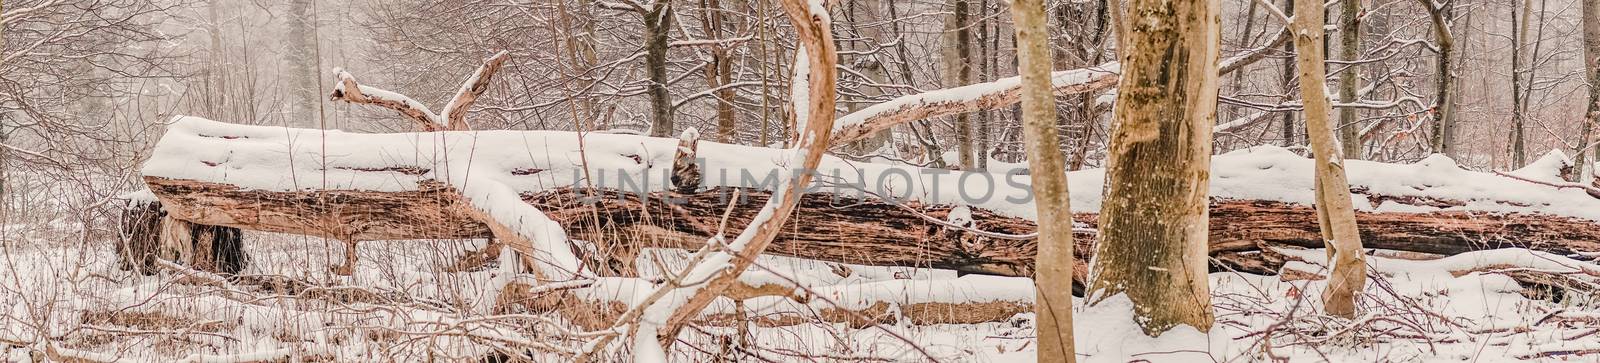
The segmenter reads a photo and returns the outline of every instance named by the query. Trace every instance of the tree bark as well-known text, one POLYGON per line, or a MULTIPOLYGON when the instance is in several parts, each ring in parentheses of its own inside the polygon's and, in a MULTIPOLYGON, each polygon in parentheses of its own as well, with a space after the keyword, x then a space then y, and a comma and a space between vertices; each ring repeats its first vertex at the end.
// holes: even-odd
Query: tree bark
MULTIPOLYGON (((1296 135, 1295 128, 1296 112, 1286 112, 1281 116, 1280 123, 1281 146, 1286 147, 1291 147, 1296 146, 1296 135)), ((1288 101, 1294 85, 1294 62, 1289 60, 1284 60, 1282 67, 1282 78, 1281 82, 1284 94, 1285 101, 1288 101)), ((1295 0, 1284 0, 1284 11, 1291 14, 1295 12, 1295 0)), ((1293 54, 1294 48, 1294 43, 1283 43, 1284 53, 1293 54)))
POLYGON ((1453 58, 1454 38, 1451 32, 1449 19, 1452 5, 1447 2, 1436 6, 1433 0, 1418 0, 1430 15, 1435 37, 1437 54, 1435 66, 1436 78, 1435 108, 1432 110, 1434 121, 1431 125, 1432 136, 1429 142, 1433 152, 1455 157, 1454 98, 1454 80, 1452 64, 1453 58))
MULTIPOLYGON (((1361 21, 1362 11, 1361 1, 1347 1, 1341 3, 1340 17, 1340 58, 1347 62, 1339 78, 1339 96, 1341 103, 1351 104, 1357 102, 1359 97, 1356 92, 1359 87, 1361 75, 1359 62, 1361 55, 1361 21)), ((1362 159, 1363 145, 1358 134, 1358 118, 1359 108, 1344 108, 1340 110, 1337 128, 1345 158, 1362 159)))
MULTIPOLYGON (((1589 183, 1594 175, 1593 167, 1594 161, 1585 157, 1588 153, 1585 149, 1591 141, 1593 129, 1600 120, 1600 0, 1583 0, 1581 3, 1583 40, 1584 68, 1588 91, 1586 107, 1575 152, 1575 161, 1580 169, 1577 182, 1589 183)), ((1600 160, 1600 149, 1596 149, 1594 157, 1600 160)))
POLYGON ((1511 80, 1513 104, 1512 109, 1512 124, 1510 149, 1512 158, 1511 169, 1521 168, 1526 165, 1525 122, 1524 106, 1529 95, 1523 92, 1523 76, 1522 59, 1528 31, 1529 20, 1529 14, 1532 8, 1532 0, 1523 0, 1521 13, 1519 18, 1515 6, 1513 6, 1512 23, 1512 29, 1513 33, 1511 49, 1511 80))
MULTIPOLYGON (((888 49, 879 49, 880 45, 892 41, 897 38, 886 35, 882 23, 884 16, 881 12, 884 8, 881 0, 860 0, 847 3, 852 14, 850 27, 866 40, 866 44, 852 49, 862 54, 855 55, 860 61, 842 61, 851 64, 858 64, 858 71, 872 84, 889 84, 888 59, 888 49), (868 27, 862 28, 863 23, 868 27)), ((891 130, 885 129, 857 141, 850 142, 850 148, 858 155, 866 155, 883 149, 892 145, 891 130)), ((883 88, 875 86, 867 86, 856 90, 865 102, 852 102, 845 105, 848 111, 855 112, 869 105, 884 94, 883 88)), ((850 42, 847 44, 859 44, 862 42, 850 42)))
POLYGON ((1018 59, 1023 91, 1022 97, 1024 137, 1032 179, 1038 220, 1047 222, 1038 225, 1037 260, 1035 278, 1038 349, 1036 354, 1039 362, 1074 362, 1076 352, 1074 348, 1072 315, 1073 255, 1073 223, 1061 144, 1055 129, 1056 107, 1050 79, 1052 63, 1048 44, 1049 38, 1042 0, 1012 0, 1012 11, 1018 48, 1018 59))
MULTIPOLYGON (((709 47, 712 58, 704 67, 705 78, 709 89, 716 89, 714 96, 716 100, 717 138, 718 142, 736 144, 736 120, 733 100, 735 96, 734 89, 728 86, 732 81, 732 63, 729 45, 714 44, 709 47)), ((708 39, 721 39, 727 32, 724 11, 719 0, 701 0, 702 23, 708 39)))
MULTIPOLYGON (((976 82, 987 82, 993 79, 995 74, 994 68, 998 55, 997 51, 999 27, 993 26, 998 22, 990 18, 990 1, 982 0, 979 3, 979 12, 977 16, 980 20, 977 26, 978 34, 975 38, 978 49, 976 82)), ((976 113, 976 120, 973 137, 975 144, 973 148, 977 154, 975 170, 987 170, 991 152, 990 144, 994 110, 983 110, 976 113)))
POLYGON ((1206 270, 1207 200, 1212 143, 1211 134, 1216 115, 1220 26, 1218 2, 1210 1, 1170 2, 1151 0, 1132 0, 1122 24, 1128 48, 1122 55, 1122 78, 1117 95, 1106 178, 1117 182, 1108 184, 1101 214, 1100 236, 1087 300, 1095 305, 1114 295, 1124 294, 1134 305, 1135 320, 1148 336, 1156 336, 1179 325, 1188 325, 1203 332, 1209 330, 1213 321, 1206 270))
POLYGON ((1329 314, 1349 318, 1356 317, 1357 300, 1365 285, 1366 267, 1350 191, 1333 125, 1329 121, 1330 106, 1326 92, 1326 80, 1324 46, 1325 5, 1312 0, 1296 9, 1293 23, 1296 58, 1309 142, 1314 152, 1316 209, 1322 238, 1328 242, 1328 265, 1332 267, 1328 287, 1323 294, 1325 309, 1329 314))
POLYGON ((288 65, 287 83, 289 103, 289 118, 284 124, 297 127, 313 127, 318 125, 317 108, 320 97, 319 92, 319 76, 317 53, 318 40, 315 35, 318 15, 314 10, 314 0, 290 0, 288 4, 288 14, 286 18, 288 33, 284 39, 288 65))
MULTIPOLYGON (((947 28, 952 32, 950 42, 952 46, 953 54, 946 58, 946 66, 947 76, 949 80, 948 87, 957 87, 966 85, 971 83, 970 28, 968 24, 969 2, 965 0, 951 0, 953 8, 953 15, 950 19, 947 28)), ((972 127, 968 113, 956 113, 954 121, 959 165, 963 170, 972 170, 976 168, 973 152, 972 127)))
POLYGON ((650 9, 641 13, 644 23, 644 38, 646 54, 646 70, 650 81, 646 91, 650 95, 652 122, 650 134, 656 137, 670 137, 674 132, 672 100, 666 85, 670 82, 666 70, 669 33, 672 18, 670 0, 658 0, 651 5, 650 9))

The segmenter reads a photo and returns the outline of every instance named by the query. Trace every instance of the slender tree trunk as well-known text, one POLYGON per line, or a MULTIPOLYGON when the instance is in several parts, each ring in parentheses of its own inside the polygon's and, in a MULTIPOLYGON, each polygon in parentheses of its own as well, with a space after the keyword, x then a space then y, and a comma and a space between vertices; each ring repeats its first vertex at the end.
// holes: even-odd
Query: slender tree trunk
MULTIPOLYGON (((861 61, 843 61, 852 64, 860 64, 858 71, 873 83, 880 84, 888 83, 887 64, 882 60, 889 59, 882 49, 877 49, 880 44, 894 40, 885 36, 882 26, 880 12, 882 8, 880 0, 859 0, 841 4, 847 6, 851 15, 849 19, 849 27, 862 37, 865 42, 849 42, 856 45, 852 50, 871 53, 854 55, 853 57, 865 58, 861 61), (866 24, 865 29, 860 26, 866 24)), ((852 142, 850 148, 861 154, 871 153, 882 149, 890 143, 890 129, 874 133, 863 140, 852 142)), ((880 87, 868 86, 856 90, 865 99, 872 99, 883 95, 883 91, 880 87)), ((859 110, 870 104, 871 100, 862 100, 868 102, 851 102, 845 105, 852 113, 859 110)))
MULTIPOLYGON (((1578 182, 1590 183, 1594 174, 1592 166, 1595 162, 1584 157, 1588 154, 1585 149, 1591 141, 1593 130, 1597 122, 1600 122, 1600 0, 1581 0, 1585 76, 1588 85, 1587 108, 1580 127, 1580 133, 1575 152, 1575 161, 1580 169, 1578 182)), ((1600 148, 1594 154, 1594 159, 1600 159, 1600 148)))
POLYGON ((669 80, 666 69, 668 45, 671 19, 671 7, 668 0, 657 0, 648 11, 642 14, 644 19, 644 38, 646 54, 646 67, 650 83, 647 87, 652 107, 652 118, 651 135, 657 137, 670 137, 674 132, 672 103, 667 86, 669 80))
POLYGON ((1022 93, 1024 138, 1036 198, 1035 205, 1038 215, 1039 234, 1035 276, 1038 349, 1036 354, 1038 362, 1075 362, 1072 316, 1072 292, 1074 265, 1072 220, 1067 181, 1058 136, 1055 131, 1056 105, 1051 85, 1051 53, 1048 46, 1049 38, 1042 0, 1012 0, 1012 12, 1016 30, 1020 75, 1022 79, 1022 93))
MULTIPOLYGON (((1283 147, 1291 147, 1296 145, 1295 138, 1296 140, 1295 124, 1296 112, 1284 112, 1280 121, 1280 128, 1283 147)), ((1282 84, 1285 98, 1290 97, 1291 91, 1294 87, 1294 62, 1284 59, 1282 71, 1282 84)), ((1295 0, 1284 0, 1284 11, 1288 13, 1294 13, 1295 9, 1295 0)), ((1293 54, 1295 46, 1291 43, 1287 43, 1283 45, 1284 53, 1293 54)))
POLYGON ((1437 54, 1435 68, 1436 80, 1435 108, 1433 112, 1434 121, 1431 126, 1432 137, 1430 142, 1433 152, 1455 157, 1454 105, 1455 101, 1454 82, 1452 64, 1454 48, 1454 38, 1451 32, 1449 21, 1452 5, 1447 2, 1438 7, 1434 6, 1433 0, 1419 0, 1428 11, 1432 20, 1436 40, 1437 54))
POLYGON ((1208 184, 1212 145, 1212 130, 1216 117, 1219 40, 1219 3, 1214 1, 1189 1, 1131 0, 1117 32, 1123 39, 1121 82, 1117 96, 1106 177, 1116 182, 1108 183, 1103 205, 1088 297, 1091 305, 1123 293, 1133 303, 1136 321, 1148 336, 1156 336, 1178 325, 1189 325, 1203 332, 1209 330, 1213 322, 1207 277, 1208 184))
MULTIPOLYGON (((705 77, 709 88, 715 89, 717 123, 718 127, 717 140, 722 143, 736 143, 736 120, 733 100, 735 96, 733 88, 727 86, 732 83, 732 63, 729 45, 718 44, 710 47, 712 59, 705 67, 705 77)), ((702 26, 706 29, 707 39, 720 39, 726 35, 723 9, 719 0, 702 0, 700 4, 702 12, 702 26)))
POLYGON ((1342 159, 1329 118, 1330 107, 1326 93, 1325 59, 1323 54, 1325 14, 1323 3, 1314 1, 1303 4, 1295 11, 1293 28, 1300 82, 1309 142, 1314 152, 1316 209, 1323 239, 1327 242, 1327 253, 1333 270, 1329 277, 1329 285, 1323 296, 1326 311, 1331 315, 1352 318, 1356 315, 1356 300, 1365 285, 1366 271, 1361 242, 1342 159))
POLYGON ((1523 105, 1527 102, 1528 95, 1523 90, 1523 64, 1522 56, 1526 42, 1529 24, 1529 14, 1532 7, 1532 0, 1524 0, 1522 6, 1521 13, 1519 17, 1515 6, 1512 7, 1512 29, 1513 33, 1511 51, 1511 84, 1513 93, 1511 143, 1512 168, 1520 168, 1526 164, 1525 130, 1525 117, 1523 105))
POLYGON ((290 13, 286 18, 288 33, 285 46, 288 59, 288 80, 290 107, 286 124, 297 126, 313 126, 317 124, 317 107, 322 97, 317 92, 319 82, 316 54, 317 40, 314 34, 317 23, 317 15, 313 10, 313 0, 293 0, 288 3, 290 13))
MULTIPOLYGON (((1254 36, 1258 8, 1258 2, 1249 0, 1243 26, 1237 42, 1239 48, 1248 49, 1251 47, 1254 36)), ((1245 72, 1240 71, 1232 74, 1231 90, 1235 93, 1240 93, 1245 89, 1244 78, 1245 72)), ((1227 119, 1233 119, 1244 116, 1247 113, 1253 111, 1237 107, 1233 107, 1227 119)))
MULTIPOLYGON (((990 46, 997 37, 998 28, 991 32, 990 26, 995 22, 989 19, 989 0, 980 1, 978 17, 982 21, 977 26, 979 33, 976 39, 979 51, 976 82, 987 82, 993 79, 995 47, 990 46)), ((976 169, 982 170, 987 169, 987 162, 990 156, 989 141, 993 112, 989 110, 978 111, 973 138, 974 142, 976 169)))
POLYGON ((759 39, 757 55, 760 75, 762 79, 761 98, 761 114, 758 144, 762 147, 770 147, 769 135, 770 129, 770 120, 772 99, 770 89, 770 76, 768 64, 773 63, 768 61, 768 45, 770 41, 767 24, 765 18, 768 12, 766 8, 768 1, 754 0, 758 5, 756 12, 757 18, 756 25, 758 29, 759 39))
MULTIPOLYGON (((1358 96, 1355 91, 1359 88, 1361 74, 1359 65, 1355 63, 1361 56, 1360 38, 1361 34, 1361 1, 1345 1, 1341 3, 1340 17, 1341 23, 1340 27, 1341 59, 1351 63, 1345 66, 1339 78, 1339 93, 1340 101, 1347 104, 1357 102, 1358 96)), ((1340 110, 1339 122, 1336 126, 1345 158, 1362 159, 1363 146, 1358 134, 1358 109, 1347 107, 1340 110)))
MULTIPOLYGON (((912 61, 908 54, 906 42, 898 42, 895 46, 898 72, 904 79, 905 84, 910 85, 915 85, 915 77, 913 71, 909 64, 912 61)), ((897 1, 886 1, 887 8, 889 19, 899 19, 899 12, 896 5, 897 1)), ((900 21, 894 21, 891 25, 891 29, 896 39, 904 39, 904 31, 900 21)), ((913 136, 919 138, 916 129, 916 123, 906 125, 913 136)), ((901 157, 916 157, 918 156, 908 154, 901 157)))
POLYGON ((230 93, 226 81, 229 68, 225 66, 227 58, 222 40, 221 23, 222 19, 219 14, 220 0, 211 0, 207 5, 207 24, 205 25, 210 44, 205 80, 209 89, 205 97, 207 104, 201 107, 211 116, 220 119, 237 119, 233 115, 225 114, 229 110, 227 104, 230 93))
MULTIPOLYGON (((971 83, 971 68, 970 45, 971 32, 968 22, 969 2, 965 0, 953 0, 954 14, 951 21, 951 27, 954 32, 952 40, 954 52, 954 57, 947 60, 947 69, 950 73, 951 81, 950 87, 966 85, 971 83)), ((971 170, 977 168, 973 156, 972 127, 968 113, 963 113, 955 116, 955 122, 958 159, 958 163, 963 170, 971 170)))
MULTIPOLYGON (((595 22, 588 1, 580 1, 577 7, 568 9, 563 2, 556 2, 562 28, 567 34, 564 42, 567 59, 574 72, 581 73, 593 67, 597 64, 593 35, 595 22), (574 34, 574 28, 578 28, 578 32, 574 34)), ((595 123, 599 113, 593 100, 585 97, 574 101, 574 123, 583 130, 594 130, 598 127, 595 123)))

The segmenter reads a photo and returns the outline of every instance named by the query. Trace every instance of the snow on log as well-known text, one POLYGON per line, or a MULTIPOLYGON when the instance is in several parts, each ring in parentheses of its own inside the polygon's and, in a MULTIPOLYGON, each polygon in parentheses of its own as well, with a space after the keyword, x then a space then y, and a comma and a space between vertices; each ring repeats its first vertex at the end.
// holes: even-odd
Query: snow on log
MULTIPOLYGON (((173 217, 200 224, 358 240, 487 237, 491 230, 464 207, 490 208, 497 219, 526 230, 549 266, 573 275, 577 263, 564 233, 605 246, 617 256, 589 256, 588 260, 610 261, 604 266, 588 266, 608 274, 628 271, 626 255, 644 246, 698 248, 714 233, 727 206, 723 191, 743 187, 747 207, 732 209, 730 225, 745 224, 777 181, 765 177, 781 166, 783 150, 699 142, 703 187, 688 194, 669 191, 681 139, 590 133, 581 147, 576 133, 549 131, 499 131, 375 134, 235 125, 182 116, 174 121, 144 168, 145 180, 173 217), (469 204, 456 195, 476 196, 469 204), (472 186, 480 179, 491 186, 472 186)), ((827 156, 813 185, 822 193, 807 193, 791 225, 780 235, 771 253, 859 264, 936 267, 976 273, 1027 276, 1031 262, 1031 240, 999 237, 1030 234, 1032 200, 1006 200, 1026 196, 1028 176, 1014 173, 983 174, 844 161, 827 156), (970 206, 974 229, 951 228, 944 220, 954 205, 970 206)), ((1600 234, 1600 201, 1577 189, 1552 187, 1458 168, 1448 157, 1436 156, 1411 165, 1350 160, 1348 166, 1365 239, 1377 248, 1445 254, 1517 246, 1571 256, 1600 252, 1593 236, 1600 234)), ((1212 176, 1213 252, 1239 254, 1258 250, 1260 243, 1312 247, 1320 245, 1311 207, 1311 161, 1280 148, 1263 147, 1216 156, 1212 176)), ((1073 171, 1073 208, 1086 223, 1098 209, 1102 170, 1073 171)), ((1556 173, 1516 172, 1531 177, 1556 173)))

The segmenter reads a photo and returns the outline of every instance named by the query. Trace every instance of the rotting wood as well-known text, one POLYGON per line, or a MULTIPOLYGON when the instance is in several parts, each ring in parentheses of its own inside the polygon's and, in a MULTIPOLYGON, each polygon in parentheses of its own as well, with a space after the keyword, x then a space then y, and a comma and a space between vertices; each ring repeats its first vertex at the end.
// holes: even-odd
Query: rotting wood
MULTIPOLYGON (((466 207, 451 187, 431 183, 415 192, 340 191, 286 192, 240 189, 232 185, 151 177, 145 180, 174 216, 191 222, 264 231, 368 240, 485 238, 491 235, 489 228, 458 207, 466 207)), ((997 238, 939 225, 923 218, 946 219, 951 207, 907 202, 899 205, 830 194, 809 194, 802 199, 792 222, 780 234, 767 253, 843 263, 884 266, 907 266, 950 269, 962 272, 1011 276, 1030 276, 1035 246, 1033 240, 997 238)), ((629 275, 639 247, 698 248, 717 230, 731 188, 711 188, 688 194, 670 193, 637 194, 614 191, 564 188, 523 196, 563 226, 573 238, 596 243, 605 256, 585 256, 592 263, 610 264, 611 268, 596 267, 603 274, 629 275)), ((1600 222, 1542 214, 1453 211, 1421 213, 1356 213, 1366 247, 1445 255, 1488 249, 1519 247, 1566 255, 1600 251, 1600 222)), ((1210 253, 1222 261, 1239 261, 1243 256, 1225 256, 1259 252, 1266 244, 1320 249, 1322 241, 1311 206, 1263 200, 1213 200, 1210 253)), ((1034 232, 1034 222, 973 208, 974 229, 1009 235, 1026 235, 1034 232)), ((770 193, 745 189, 740 205, 732 210, 729 225, 747 224, 770 193)), ((1093 233, 1075 232, 1078 261, 1087 261, 1093 233)), ((1270 273, 1244 263, 1229 263, 1230 267, 1253 273, 1270 273)), ((1093 227, 1096 214, 1078 214, 1074 218, 1093 227)), ((1075 273, 1079 282, 1086 271, 1080 262, 1075 273)))
POLYGON ((423 238, 448 239, 483 238, 491 236, 490 229, 457 206, 466 206, 454 188, 432 181, 421 182, 417 190, 394 192, 335 190, 292 192, 260 190, 247 190, 228 184, 146 176, 145 181, 167 212, 176 218, 199 224, 224 226, 271 232, 289 233, 357 241, 414 239, 423 238))
POLYGON ((117 256, 119 269, 149 275, 157 271, 157 258, 179 261, 204 271, 231 275, 241 272, 248 264, 248 257, 243 250, 242 234, 239 228, 197 224, 170 217, 160 203, 131 201, 121 210, 120 237, 113 247, 113 254, 117 256))

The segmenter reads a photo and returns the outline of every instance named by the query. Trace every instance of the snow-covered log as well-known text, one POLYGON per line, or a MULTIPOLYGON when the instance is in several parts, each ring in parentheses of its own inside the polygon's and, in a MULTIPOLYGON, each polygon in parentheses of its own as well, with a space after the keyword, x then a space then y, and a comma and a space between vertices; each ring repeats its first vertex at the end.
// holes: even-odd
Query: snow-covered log
MULTIPOLYGON (((143 170, 147 184, 173 217, 194 223, 356 240, 488 237, 491 230, 465 208, 488 208, 491 217, 548 234, 534 237, 540 254, 574 255, 565 234, 600 245, 600 254, 584 260, 606 262, 582 268, 607 274, 628 272, 627 255, 644 246, 696 248, 725 227, 745 224, 777 182, 764 176, 783 166, 782 150, 698 141, 703 185, 692 193, 675 193, 671 182, 680 139, 590 133, 581 147, 576 133, 548 131, 502 131, 372 134, 225 124, 194 118, 176 118, 143 170), (726 194, 739 187, 743 204, 732 206, 728 222, 720 219, 730 208, 726 194), (512 208, 542 212, 535 219, 512 208), (493 182, 494 190, 468 181, 493 182)), ((819 169, 818 193, 807 193, 794 217, 768 253, 861 264, 936 267, 976 273, 1028 276, 1033 254, 1031 200, 1007 201, 1026 195, 1026 174, 960 174, 942 170, 844 161, 828 156, 819 169), (896 204, 874 196, 894 197, 896 204)), ((1491 174, 1464 170, 1437 156, 1414 165, 1350 161, 1348 167, 1368 247, 1443 254, 1517 246, 1572 256, 1600 252, 1600 201, 1577 189, 1552 187, 1491 174)), ((1320 246, 1311 201, 1310 159, 1271 147, 1216 156, 1213 178, 1213 252, 1219 256, 1249 254, 1264 245, 1320 246)), ((1093 223, 1103 177, 1098 170, 1073 172, 1073 205, 1083 223, 1093 223)), ((1535 181, 1558 177, 1541 169, 1560 163, 1538 162, 1509 174, 1535 181)), ((549 268, 578 269, 576 261, 564 261, 549 268)), ((1080 249, 1091 239, 1081 233, 1080 249)))

